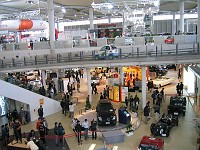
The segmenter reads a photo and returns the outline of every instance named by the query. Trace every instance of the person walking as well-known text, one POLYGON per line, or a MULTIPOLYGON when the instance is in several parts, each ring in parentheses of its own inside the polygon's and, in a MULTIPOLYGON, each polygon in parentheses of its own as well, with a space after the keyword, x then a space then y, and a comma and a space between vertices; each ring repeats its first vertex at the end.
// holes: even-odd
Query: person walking
POLYGON ((157 104, 153 106, 155 115, 155 119, 157 123, 158 122, 160 117, 160 107, 158 103, 158 102, 155 103, 157 104))
POLYGON ((44 120, 41 120, 41 124, 39 126, 39 130, 40 138, 45 146, 46 143, 45 132, 45 127, 43 121, 44 120))
POLYGON ((80 122, 81 121, 77 120, 77 123, 75 127, 76 133, 77 133, 78 145, 82 144, 81 135, 81 128, 82 128, 80 124, 80 122))
POLYGON ((84 119, 86 120, 82 123, 82 127, 84 128, 84 135, 86 141, 88 137, 88 134, 89 124, 87 119, 84 119))
POLYGON ((58 140, 59 138, 58 127, 58 123, 56 122, 53 124, 55 125, 54 128, 55 142, 56 146, 59 146, 58 140))
POLYGON ((60 105, 62 109, 62 114, 64 114, 64 99, 62 99, 60 103, 60 105))
POLYGON ((159 92, 162 94, 162 99, 164 102, 164 88, 161 88, 163 89, 159 92))
POLYGON ((18 141, 19 139, 21 144, 22 142, 22 136, 21 129, 22 125, 20 121, 17 119, 16 119, 13 124, 13 128, 15 137, 18 144, 18 141))
POLYGON ((33 42, 31 38, 30 43, 31 50, 33 50, 33 42))
POLYGON ((136 94, 133 100, 136 110, 138 111, 139 101, 140 101, 138 96, 136 95, 138 94, 136 94))
POLYGON ((97 136, 97 127, 96 129, 97 125, 97 122, 93 119, 91 122, 91 128, 90 126, 92 133, 92 140, 96 139, 94 140, 96 140, 97 136))

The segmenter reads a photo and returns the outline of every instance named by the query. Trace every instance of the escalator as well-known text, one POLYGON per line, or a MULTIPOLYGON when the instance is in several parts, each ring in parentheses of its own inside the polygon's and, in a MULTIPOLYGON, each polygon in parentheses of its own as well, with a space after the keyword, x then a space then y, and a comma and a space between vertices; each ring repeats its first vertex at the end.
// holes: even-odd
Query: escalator
POLYGON ((43 102, 44 116, 44 117, 55 113, 61 110, 60 103, 57 101, 41 95, 28 90, 18 86, 10 83, 3 80, 0 80, 0 96, 3 96, 29 105, 30 109, 30 113, 31 121, 34 121, 38 119, 38 116, 37 111, 41 103, 42 102, 43 102))

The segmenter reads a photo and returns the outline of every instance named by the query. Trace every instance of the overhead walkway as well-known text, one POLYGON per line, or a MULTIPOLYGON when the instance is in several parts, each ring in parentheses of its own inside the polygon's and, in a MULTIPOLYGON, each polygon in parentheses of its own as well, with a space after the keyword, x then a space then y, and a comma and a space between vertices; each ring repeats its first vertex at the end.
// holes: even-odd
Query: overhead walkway
POLYGON ((121 48, 118 57, 107 57, 106 56, 104 60, 100 60, 95 57, 96 52, 95 50, 89 51, 74 51, 62 53, 39 55, 28 57, 9 58, 1 59, 0 66, 0 72, 13 72, 30 70, 39 69, 57 69, 62 68, 85 67, 95 67, 99 65, 103 67, 118 66, 143 65, 169 64, 181 64, 200 63, 199 54, 200 56, 200 49, 198 43, 189 43, 187 44, 182 44, 148 45, 133 46, 129 47, 121 48))
POLYGON ((44 107, 44 116, 47 116, 55 113, 61 110, 60 104, 59 102, 44 96, 38 94, 15 85, 2 80, 0 80, 0 95, 8 98, 16 100, 29 105, 30 109, 31 122, 32 121, 34 121, 38 119, 38 116, 37 111, 40 105, 40 102, 42 98, 44 102, 43 109, 44 107))

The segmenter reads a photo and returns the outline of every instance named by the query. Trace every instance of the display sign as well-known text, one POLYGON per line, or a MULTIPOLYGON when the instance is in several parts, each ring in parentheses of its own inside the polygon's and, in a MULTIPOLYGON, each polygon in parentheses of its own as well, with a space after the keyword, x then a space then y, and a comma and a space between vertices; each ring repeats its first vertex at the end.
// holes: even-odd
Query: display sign
POLYGON ((119 102, 120 98, 119 100, 120 97, 119 96, 119 86, 113 86, 113 101, 119 102))
POLYGON ((6 114, 6 108, 5 97, 4 96, 0 96, 0 116, 2 116, 6 114))
POLYGON ((121 93, 120 97, 121 101, 121 102, 125 102, 125 97, 129 98, 128 97, 128 87, 121 87, 121 91, 120 89, 121 93))
POLYGON ((41 105, 45 104, 44 103, 44 99, 43 98, 39 99, 40 106, 41 105))

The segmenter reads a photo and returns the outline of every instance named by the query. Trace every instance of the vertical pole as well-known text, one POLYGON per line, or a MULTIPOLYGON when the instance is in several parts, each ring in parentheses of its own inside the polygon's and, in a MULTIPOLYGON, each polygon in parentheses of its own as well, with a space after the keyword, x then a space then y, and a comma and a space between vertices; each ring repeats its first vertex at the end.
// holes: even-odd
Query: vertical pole
POLYGON ((93 8, 89 8, 89 15, 90 25, 90 29, 94 29, 93 16, 93 8))
POLYGON ((172 25, 172 35, 175 35, 176 31, 176 25, 175 12, 173 12, 173 16, 172 25))
POLYGON ((124 76, 123 67, 118 68, 120 69, 120 80, 121 86, 124 86, 124 76))
POLYGON ((87 77, 88 89, 88 93, 90 102, 92 102, 92 97, 91 84, 91 79, 90 72, 90 68, 86 68, 87 77))
POLYGON ((46 84, 46 71, 44 70, 43 69, 41 74, 42 78, 42 82, 45 89, 47 89, 46 84))
POLYGON ((197 21, 198 19, 197 28, 197 32, 196 30, 197 34, 197 43, 199 43, 200 41, 200 0, 197 0, 197 9, 198 13, 198 17, 197 21))
POLYGON ((53 0, 47 0, 48 14, 49 29, 50 44, 50 53, 53 54, 55 53, 55 46, 54 48, 55 44, 54 46, 55 36, 55 29, 54 14, 54 5, 53 0))
POLYGON ((142 111, 145 106, 146 104, 146 67, 144 66, 142 66, 142 111))
POLYGON ((179 29, 180 27, 180 32, 183 33, 184 31, 184 1, 181 1, 180 4, 180 26, 179 29))
POLYGON ((176 58, 178 54, 178 42, 176 45, 176 58))
POLYGON ((158 48, 156 45, 156 57, 157 59, 158 48))

